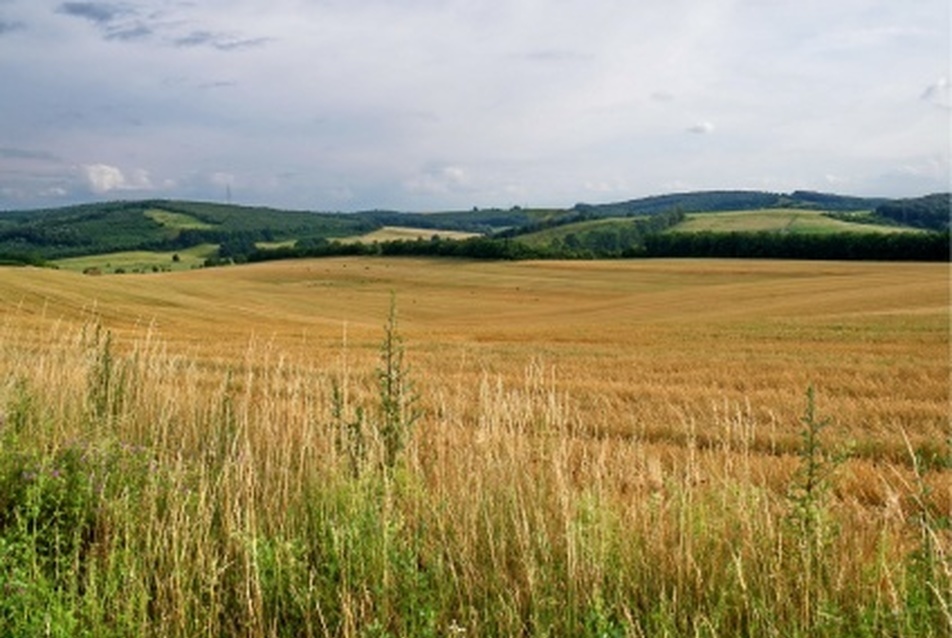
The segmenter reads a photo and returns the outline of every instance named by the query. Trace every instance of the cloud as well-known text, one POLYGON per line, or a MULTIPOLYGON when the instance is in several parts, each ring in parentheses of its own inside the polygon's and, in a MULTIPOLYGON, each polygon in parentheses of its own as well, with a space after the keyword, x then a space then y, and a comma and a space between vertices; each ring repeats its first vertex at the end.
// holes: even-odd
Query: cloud
POLYGON ((118 18, 127 15, 132 11, 128 6, 97 2, 64 2, 57 8, 57 12, 62 14, 85 19, 99 25, 106 25, 112 22, 118 18))
POLYGON ((142 169, 137 169, 126 175, 120 168, 104 164, 83 165, 84 171, 90 190, 97 195, 101 195, 115 191, 132 191, 149 190, 153 188, 148 172, 142 169))
POLYGON ((921 97, 922 100, 945 110, 952 110, 952 84, 947 77, 942 77, 933 84, 927 87, 921 97))
POLYGON ((417 175, 405 182, 405 189, 412 193, 425 194, 445 194, 467 190, 470 182, 467 172, 460 166, 446 165, 427 168, 417 175))
POLYGON ((58 161, 58 158, 52 154, 44 151, 34 151, 25 149, 6 147, 0 147, 0 158, 19 160, 48 161, 58 161))
POLYGON ((231 51, 262 46, 273 39, 264 37, 248 37, 196 27, 193 21, 177 17, 169 21, 165 12, 161 10, 148 11, 125 3, 119 4, 103 2, 63 2, 57 9, 57 13, 86 20, 94 24, 102 32, 104 40, 126 42, 145 40, 155 38, 164 44, 182 48, 207 46, 220 51, 231 51))
POLYGON ((0 36, 20 30, 25 28, 25 26, 22 22, 12 21, 7 21, 0 18, 0 36))
POLYGON ((45 198, 61 198, 66 197, 69 193, 67 189, 57 186, 53 186, 55 187, 50 187, 40 192, 38 196, 45 198))
POLYGON ((57 13, 86 20, 94 24, 102 33, 104 40, 111 41, 129 42, 149 39, 155 35, 159 24, 149 24, 149 20, 155 20, 156 14, 143 16, 139 9, 125 4, 118 4, 91 2, 67 2, 60 5, 57 9, 57 13))
POLYGON ((947 12, 948 0, 899 3, 876 0, 796 3, 748 0, 592 3, 581 0, 558 0, 558 10, 539 0, 481 3, 464 0, 271 0, 0 0, 0 42, 18 62, 0 66, 0 183, 32 195, 51 187, 65 187, 73 199, 141 192, 221 200, 228 180, 209 180, 214 170, 234 175, 233 191, 241 201, 321 209, 387 207, 430 210, 471 205, 551 205, 656 194, 677 183, 709 189, 780 183, 779 188, 824 190, 840 175, 851 190, 878 193, 881 176, 894 181, 893 192, 915 194, 926 178, 892 168, 932 154, 947 158, 951 74, 934 62, 948 57, 948 33, 934 17, 947 12))
POLYGON ((693 134, 709 134, 715 130, 714 124, 708 121, 702 121, 688 127, 687 131, 693 134))
POLYGON ((147 39, 151 37, 155 34, 155 29, 142 22, 136 22, 132 24, 119 26, 110 30, 105 36, 106 40, 122 41, 126 42, 130 41, 147 39))
POLYGON ((210 90, 228 88, 233 88, 238 86, 238 82, 230 80, 218 80, 216 81, 202 82, 195 87, 202 90, 210 90))
POLYGON ((525 53, 521 57, 527 60, 544 63, 553 63, 576 62, 590 60, 590 56, 582 54, 576 51, 561 49, 540 49, 525 53))
POLYGON ((172 39, 172 43, 178 47, 190 47, 209 46, 221 51, 229 51, 259 47, 269 43, 272 38, 242 38, 237 36, 203 30, 196 30, 188 34, 172 39))

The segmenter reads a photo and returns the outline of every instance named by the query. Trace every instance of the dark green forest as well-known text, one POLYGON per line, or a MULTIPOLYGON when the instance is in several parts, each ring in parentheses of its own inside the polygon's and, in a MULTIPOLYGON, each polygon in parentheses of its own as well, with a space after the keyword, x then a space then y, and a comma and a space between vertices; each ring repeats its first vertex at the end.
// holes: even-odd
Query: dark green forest
POLYGON ((939 231, 948 231, 950 227, 950 194, 934 194, 920 198, 896 200, 884 203, 876 208, 875 215, 882 220, 888 220, 901 225, 939 231))

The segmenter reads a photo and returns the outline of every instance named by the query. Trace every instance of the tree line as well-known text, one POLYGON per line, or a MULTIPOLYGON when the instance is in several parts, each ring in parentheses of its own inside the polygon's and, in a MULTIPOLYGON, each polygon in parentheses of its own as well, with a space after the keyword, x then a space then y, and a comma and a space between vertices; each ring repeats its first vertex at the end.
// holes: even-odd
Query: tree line
POLYGON ((952 201, 949 193, 940 193, 917 198, 890 201, 879 206, 875 211, 877 217, 903 225, 940 231, 949 229, 952 216, 952 201))
POLYGON ((824 235, 786 234, 767 232, 700 232, 696 233, 653 233, 643 237, 643 243, 620 249, 616 246, 575 248, 563 242, 542 247, 529 245, 510 238, 477 237, 460 240, 447 239, 434 236, 428 239, 402 240, 368 243, 343 243, 338 241, 318 240, 304 245, 255 250, 242 257, 241 261, 255 262, 280 259, 340 256, 428 256, 499 260, 692 257, 697 258, 754 258, 777 259, 910 261, 950 261, 950 233, 912 233, 878 234, 845 233, 824 235))
POLYGON ((837 260, 918 261, 950 261, 950 237, 947 231, 943 233, 847 233, 825 234, 787 234, 772 232, 707 232, 658 234, 647 237, 644 257, 704 257, 837 260))

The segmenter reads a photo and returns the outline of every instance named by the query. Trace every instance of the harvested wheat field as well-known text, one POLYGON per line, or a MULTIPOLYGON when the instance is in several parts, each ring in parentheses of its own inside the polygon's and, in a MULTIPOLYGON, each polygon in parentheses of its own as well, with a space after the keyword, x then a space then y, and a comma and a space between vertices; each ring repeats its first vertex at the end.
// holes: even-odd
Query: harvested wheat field
POLYGON ((503 262, 338 258, 155 274, 94 277, 50 270, 0 269, 0 585, 0 622, 29 630, 38 604, 57 627, 98 635, 488 636, 509 635, 831 635, 948 636, 952 630, 950 364, 949 265, 707 260, 503 262))

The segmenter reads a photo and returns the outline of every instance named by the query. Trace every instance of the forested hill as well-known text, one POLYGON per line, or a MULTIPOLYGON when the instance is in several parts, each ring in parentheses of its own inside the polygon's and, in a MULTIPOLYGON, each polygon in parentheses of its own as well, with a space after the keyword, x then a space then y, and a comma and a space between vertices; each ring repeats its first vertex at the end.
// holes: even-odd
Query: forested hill
POLYGON ((580 204, 564 209, 511 208, 421 213, 376 210, 353 213, 310 212, 198 202, 159 200, 105 202, 42 210, 0 211, 0 263, 37 263, 69 257, 128 251, 175 251, 208 244, 223 260, 251 254, 264 243, 284 243, 300 247, 319 246, 336 239, 363 235, 386 226, 469 232, 504 241, 548 228, 563 227, 589 220, 634 218, 640 246, 645 236, 662 232, 687 214, 753 210, 790 209, 821 210, 831 216, 842 215, 844 220, 943 231, 949 228, 949 193, 904 200, 853 197, 803 191, 788 193, 726 190, 668 194, 605 204, 580 204))
POLYGON ((687 213, 694 213, 768 209, 774 208, 820 210, 832 213, 869 213, 868 220, 939 231, 948 230, 952 213, 950 193, 939 193, 916 198, 899 199, 854 197, 808 191, 795 191, 789 194, 754 191, 701 191, 648 197, 610 204, 577 204, 573 210, 595 217, 615 217, 652 214, 677 210, 687 213))
POLYGON ((882 198, 862 198, 806 191, 795 191, 789 194, 758 191, 725 190, 721 191, 705 191, 659 195, 622 202, 605 204, 576 204, 575 210, 603 216, 618 216, 651 214, 678 209, 686 213, 779 208, 799 208, 832 211, 871 211, 892 200, 882 198))
POLYGON ((952 200, 949 193, 935 194, 919 198, 897 200, 886 202, 877 207, 875 211, 876 216, 885 220, 890 220, 901 225, 941 231, 949 229, 952 216, 952 200))
POLYGON ((253 247, 256 242, 262 242, 350 236, 373 230, 373 222, 353 216, 196 202, 158 200, 98 203, 35 211, 9 211, 0 213, 0 259, 8 261, 40 261, 57 258, 133 250, 156 251, 178 250, 202 244, 253 247))

